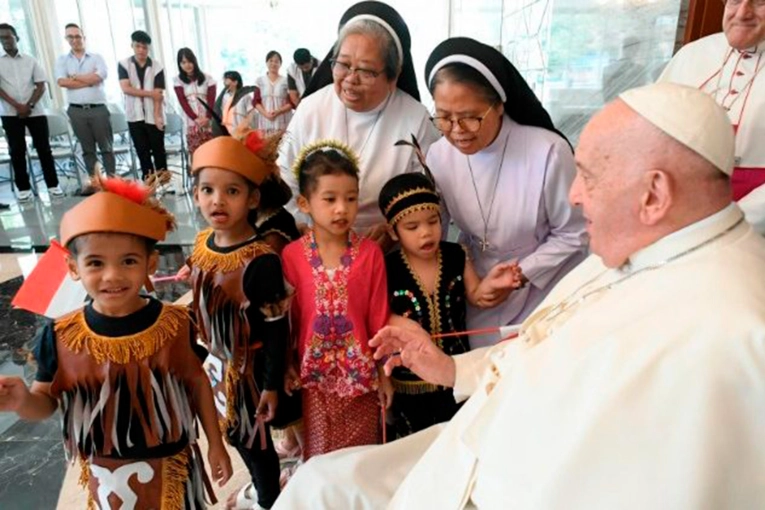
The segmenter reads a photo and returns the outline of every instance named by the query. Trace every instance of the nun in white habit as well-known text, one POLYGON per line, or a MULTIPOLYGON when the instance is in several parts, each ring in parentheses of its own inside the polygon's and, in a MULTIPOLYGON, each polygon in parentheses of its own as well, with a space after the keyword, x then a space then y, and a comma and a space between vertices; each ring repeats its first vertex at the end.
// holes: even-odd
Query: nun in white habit
MULTIPOLYGON (((433 121, 445 136, 430 147, 426 160, 434 175, 449 215, 461 232, 460 242, 466 245, 478 273, 483 278, 496 263, 518 261, 526 283, 523 288, 495 296, 496 307, 487 309, 469 308, 467 320, 470 330, 521 323, 562 277, 584 259, 587 247, 584 219, 568 202, 568 191, 575 176, 575 165, 571 147, 563 136, 554 127, 550 117, 520 74, 500 52, 473 39, 460 37, 449 39, 438 45, 429 57, 426 67, 426 79, 435 101, 436 111, 433 121)), ((472 347, 491 345, 499 339, 498 335, 475 335, 470 338, 472 347)))
MULTIPOLYGON (((341 18, 338 42, 316 71, 285 134, 278 161, 284 181, 292 188, 294 197, 298 196, 297 180, 290 168, 303 146, 320 139, 334 138, 348 145, 360 157, 360 181, 359 212, 354 227, 357 232, 384 244, 387 236, 386 224, 377 204, 377 198, 382 187, 390 178, 401 173, 419 170, 419 164, 412 148, 394 147, 396 141, 416 136, 425 151, 438 137, 438 133, 429 120, 429 112, 420 102, 410 50, 410 35, 404 20, 393 8, 380 2, 366 1, 353 5, 341 18)), ((286 206, 300 223, 308 223, 308 218, 298 212, 294 200, 286 206)))

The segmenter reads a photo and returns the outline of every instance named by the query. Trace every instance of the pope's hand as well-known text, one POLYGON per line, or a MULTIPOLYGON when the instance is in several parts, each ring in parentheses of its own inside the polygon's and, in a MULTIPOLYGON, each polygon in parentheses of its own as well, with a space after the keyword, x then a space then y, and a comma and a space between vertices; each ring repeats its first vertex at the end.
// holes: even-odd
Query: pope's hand
POLYGON ((375 349, 374 358, 378 360, 387 358, 384 364, 385 374, 390 375, 395 367, 403 366, 409 369, 422 379, 433 384, 449 387, 454 386, 455 376, 455 365, 453 359, 441 351, 427 332, 414 322, 408 321, 411 325, 403 323, 399 326, 388 326, 379 331, 369 343, 375 349))

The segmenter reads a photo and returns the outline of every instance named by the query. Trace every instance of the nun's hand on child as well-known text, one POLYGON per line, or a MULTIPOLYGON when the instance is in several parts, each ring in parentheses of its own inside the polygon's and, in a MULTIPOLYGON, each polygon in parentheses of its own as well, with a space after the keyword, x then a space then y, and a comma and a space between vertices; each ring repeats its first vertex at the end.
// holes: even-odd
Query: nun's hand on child
POLYGON ((274 418, 276 409, 278 402, 278 395, 276 390, 267 390, 262 392, 256 412, 257 417, 262 418, 264 422, 269 422, 274 418))
POLYGON ((17 412, 28 398, 30 394, 29 389, 25 383, 20 377, 0 375, 0 411, 17 412))
POLYGON ((284 383, 284 389, 285 393, 289 396, 293 396, 293 391, 300 389, 301 385, 299 375, 295 367, 291 365, 286 368, 284 383))
POLYGON ((231 477, 233 472, 231 461, 227 451, 221 440, 213 444, 208 447, 208 461, 213 480, 217 481, 219 486, 225 485, 231 477))
MULTIPOLYGON (((452 388, 455 380, 455 365, 453 359, 442 351, 431 338, 429 334, 416 323, 412 321, 382 328, 369 343, 375 349, 374 356, 375 360, 385 360, 383 366, 386 375, 390 376, 394 367, 403 366, 409 369, 426 382, 452 388)), ((408 319, 399 318, 399 322, 406 321, 408 319)))
POLYGON ((380 382, 378 389, 378 396, 380 404, 384 409, 389 409, 392 404, 394 393, 394 389, 390 378, 384 372, 383 367, 378 367, 378 371, 380 382))

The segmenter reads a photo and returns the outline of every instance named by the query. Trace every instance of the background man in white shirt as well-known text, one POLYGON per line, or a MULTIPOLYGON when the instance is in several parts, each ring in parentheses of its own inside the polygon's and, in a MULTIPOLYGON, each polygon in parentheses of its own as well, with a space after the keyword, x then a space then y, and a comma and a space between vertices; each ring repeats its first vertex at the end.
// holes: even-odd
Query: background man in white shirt
POLYGON ((308 84, 318 68, 320 61, 311 55, 310 50, 303 48, 299 48, 294 52, 293 57, 294 61, 290 63, 287 70, 288 84, 288 88, 290 100, 294 107, 297 107, 304 92, 308 84))
POLYGON ((47 120, 39 102, 45 90, 46 77, 43 69, 33 57, 19 52, 17 44, 19 39, 14 27, 4 23, 0 25, 0 42, 5 52, 0 58, 0 114, 2 118, 2 125, 7 137, 14 174, 14 179, 18 192, 18 201, 23 202, 31 200, 33 196, 27 168, 25 130, 28 129, 38 156, 49 193, 53 198, 65 195, 59 186, 49 141, 49 132, 47 120))
POLYGON ((147 33, 139 30, 131 34, 132 46, 134 55, 118 62, 118 76, 121 88, 125 96, 125 108, 130 134, 141 165, 142 177, 145 178, 155 171, 164 171, 167 167, 167 161, 164 140, 164 105, 165 73, 161 63, 149 57, 151 38, 147 33))
POLYGON ((78 25, 71 23, 65 26, 65 37, 71 48, 70 52, 57 58, 55 73, 58 85, 65 89, 68 106, 67 112, 73 129, 82 147, 83 157, 87 171, 92 176, 97 159, 96 154, 96 144, 98 144, 106 173, 111 176, 115 174, 115 157, 112 149, 113 143, 113 135, 103 82, 108 74, 106 64, 102 56, 85 49, 85 37, 78 25))

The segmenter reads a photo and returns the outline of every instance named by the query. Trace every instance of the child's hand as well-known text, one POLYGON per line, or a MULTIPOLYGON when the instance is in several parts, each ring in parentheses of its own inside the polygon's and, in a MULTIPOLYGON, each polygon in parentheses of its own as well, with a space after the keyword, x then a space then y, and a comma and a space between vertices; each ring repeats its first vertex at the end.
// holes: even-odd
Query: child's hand
POLYGON ((208 462, 210 466, 210 470, 213 480, 217 481, 219 486, 221 487, 226 484, 231 477, 233 471, 231 461, 227 451, 221 440, 216 443, 218 444, 211 444, 208 449, 208 462))
POLYGON ((293 391, 300 389, 301 385, 299 376, 294 366, 290 365, 287 369, 285 374, 284 383, 284 389, 285 393, 289 396, 293 396, 293 391))
POLYGON ((0 411, 17 412, 24 404, 31 394, 24 381, 20 377, 0 376, 0 411))
POLYGON ((187 265, 183 265, 179 270, 176 275, 176 279, 179 281, 188 281, 191 275, 191 268, 187 265))
POLYGON ((256 411, 256 415, 262 418, 265 422, 269 422, 274 418, 279 396, 275 390, 267 390, 262 392, 260 400, 256 411))
POLYGON ((523 284, 523 277, 520 267, 514 262, 512 263, 506 262, 495 265, 481 282, 477 294, 478 298, 477 303, 479 307, 488 308, 496 306, 503 302, 507 299, 514 289, 520 288, 523 284))
POLYGON ((381 406, 386 409, 389 409, 392 404, 394 393, 394 389, 390 377, 386 376, 382 370, 379 371, 380 377, 380 383, 378 389, 378 395, 381 406))

